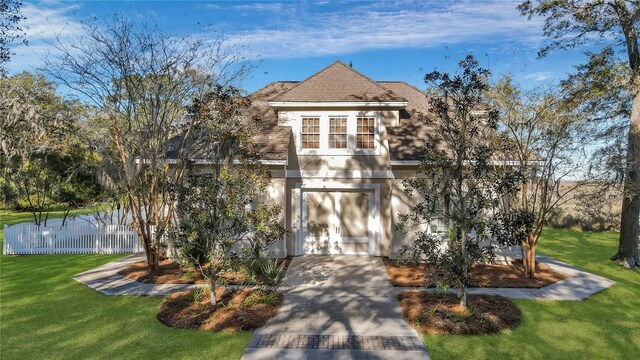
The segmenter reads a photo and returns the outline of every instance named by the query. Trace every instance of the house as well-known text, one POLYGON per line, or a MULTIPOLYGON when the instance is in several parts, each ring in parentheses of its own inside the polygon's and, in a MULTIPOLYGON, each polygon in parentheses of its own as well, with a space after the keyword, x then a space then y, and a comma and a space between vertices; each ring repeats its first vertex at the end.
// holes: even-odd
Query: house
MULTIPOLYGON (((262 162, 270 167, 273 182, 261 201, 282 206, 284 224, 292 232, 274 251, 275 256, 314 254, 351 254, 356 255, 395 256, 406 240, 401 231, 396 230, 398 214, 410 212, 412 200, 402 189, 402 179, 412 175, 418 169, 423 142, 428 136, 427 126, 419 120, 416 111, 426 112, 429 106, 424 92, 406 83, 395 81, 374 81, 339 60, 302 81, 280 81, 269 84, 251 95, 254 109, 264 125, 254 141, 262 162)), ((444 231, 442 223, 433 223, 431 231, 444 231)))

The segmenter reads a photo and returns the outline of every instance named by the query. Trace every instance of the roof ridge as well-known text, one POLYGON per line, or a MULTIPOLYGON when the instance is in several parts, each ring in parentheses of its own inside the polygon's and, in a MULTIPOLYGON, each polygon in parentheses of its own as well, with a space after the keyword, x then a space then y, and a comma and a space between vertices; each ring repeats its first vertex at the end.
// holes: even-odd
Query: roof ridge
POLYGON ((302 84, 315 77, 337 64, 339 64, 363 78, 376 86, 382 90, 386 92, 391 92, 395 96, 406 101, 404 97, 400 96, 394 92, 390 89, 384 87, 365 75, 345 64, 339 60, 337 60, 332 63, 308 77, 303 80, 298 82, 297 84, 286 91, 280 94, 276 97, 271 99, 271 101, 275 101, 291 91, 295 89, 302 84))
POLYGON ((340 61, 336 61, 339 63, 367 80, 371 82, 383 90, 389 91, 396 96, 406 101, 407 99, 397 94, 390 89, 385 88, 376 81, 372 79, 358 71, 349 66, 348 66, 340 61))
POLYGON ((274 101, 283 96, 300 85, 301 84, 325 71, 332 66, 338 63, 342 63, 341 61, 337 60, 322 69, 313 74, 306 78, 300 81, 294 86, 288 90, 280 94, 276 97, 271 99, 271 101, 274 101))

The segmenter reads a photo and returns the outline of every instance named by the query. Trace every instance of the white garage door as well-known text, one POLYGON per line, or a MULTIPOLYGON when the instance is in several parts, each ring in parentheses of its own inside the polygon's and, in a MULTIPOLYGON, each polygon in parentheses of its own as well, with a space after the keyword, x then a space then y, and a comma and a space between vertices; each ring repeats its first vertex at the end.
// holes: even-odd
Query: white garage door
POLYGON ((375 222, 374 191, 308 191, 303 193, 303 234, 305 235, 303 245, 303 252, 307 254, 370 254, 375 251, 370 244, 372 237, 372 228, 375 222))

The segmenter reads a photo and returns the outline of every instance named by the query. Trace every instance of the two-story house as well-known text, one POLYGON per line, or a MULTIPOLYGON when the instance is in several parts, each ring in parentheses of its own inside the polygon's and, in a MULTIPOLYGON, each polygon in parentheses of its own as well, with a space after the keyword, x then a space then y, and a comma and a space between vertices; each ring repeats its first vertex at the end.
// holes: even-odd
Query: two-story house
MULTIPOLYGON (((265 126, 255 140, 262 162, 271 168, 272 184, 262 200, 282 207, 285 225, 292 233, 276 250, 276 256, 312 254, 341 254, 394 256, 405 241, 402 233, 396 229, 398 214, 409 212, 412 200, 402 189, 402 179, 415 173, 418 166, 424 139, 428 138, 428 127, 418 120, 414 110, 426 113, 428 106, 425 94, 416 88, 403 82, 385 81, 374 81, 341 62, 336 62, 303 81, 285 81, 271 83, 251 95, 253 105, 265 126)), ((434 231, 443 229, 441 225, 434 224, 434 231)))

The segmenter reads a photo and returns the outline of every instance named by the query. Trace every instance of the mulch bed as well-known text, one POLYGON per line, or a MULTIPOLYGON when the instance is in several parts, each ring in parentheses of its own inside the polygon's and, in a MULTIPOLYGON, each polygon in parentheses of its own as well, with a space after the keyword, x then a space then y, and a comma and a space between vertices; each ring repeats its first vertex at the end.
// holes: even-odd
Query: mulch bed
MULTIPOLYGON (((493 264, 489 265, 481 264, 474 264, 472 267, 472 278, 470 287, 479 287, 494 288, 498 287, 507 288, 540 288, 568 278, 565 275, 561 274, 542 264, 538 263, 536 269, 536 274, 534 279, 530 279, 523 276, 522 268, 515 264, 493 264)), ((446 278, 441 274, 435 273, 433 269, 429 268, 424 264, 414 265, 401 265, 390 259, 386 256, 383 260, 392 284, 397 287, 421 287, 425 286, 425 280, 428 276, 429 282, 427 287, 435 287, 440 282, 446 282, 446 278)))
POLYGON ((455 294, 447 293, 432 293, 425 291, 406 291, 398 296, 404 317, 412 326, 422 333, 429 334, 455 334, 478 335, 499 333, 517 327, 521 320, 521 312, 512 301, 504 297, 495 295, 468 295, 466 308, 460 307, 458 298, 455 294))
MULTIPOLYGON (((157 284, 208 284, 209 280, 205 278, 198 269, 184 268, 177 264, 165 259, 160 262, 159 270, 156 274, 152 275, 148 272, 147 262, 143 261, 131 264, 117 273, 131 279, 144 283, 157 284)), ((268 285, 267 276, 259 275, 256 282, 250 281, 246 278, 245 274, 239 271, 229 271, 219 276, 219 282, 223 284, 234 285, 268 285)), ((280 281, 286 272, 291 261, 292 257, 278 260, 280 265, 284 265, 279 281, 280 281)))
POLYGON ((161 304, 157 314, 158 320, 169 327, 196 329, 208 331, 220 331, 224 332, 246 330, 253 330, 263 325, 270 318, 276 315, 282 303, 282 295, 276 292, 254 289, 229 290, 220 288, 215 291, 219 301, 215 306, 211 304, 208 288, 203 288, 176 294, 166 297, 161 304), (193 295, 200 291, 199 296, 193 295))

